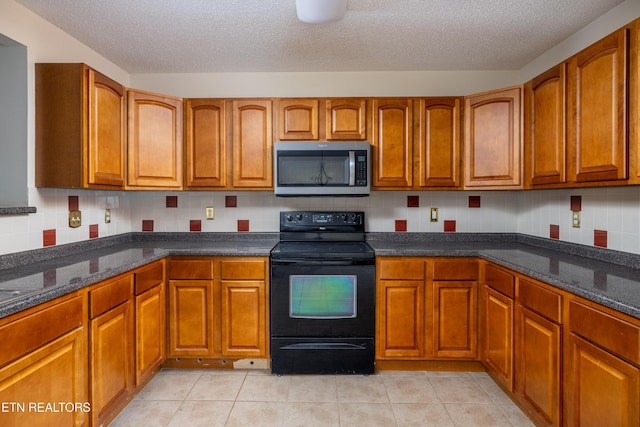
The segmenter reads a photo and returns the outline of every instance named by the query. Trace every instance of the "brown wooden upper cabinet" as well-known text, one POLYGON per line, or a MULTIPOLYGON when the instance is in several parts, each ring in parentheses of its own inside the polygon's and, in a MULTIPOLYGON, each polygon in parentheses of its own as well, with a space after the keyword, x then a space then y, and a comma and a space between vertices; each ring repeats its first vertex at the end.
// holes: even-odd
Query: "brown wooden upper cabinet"
POLYGON ((488 92, 471 96, 465 98, 465 136, 464 140, 465 162, 465 170, 464 187, 469 188, 495 188, 516 189, 522 187, 521 170, 522 159, 521 104, 521 86, 488 92))
POLYGON ((278 99, 277 104, 278 116, 279 140, 319 140, 319 101, 316 99, 278 99))
POLYGON ((272 101, 268 99, 244 99, 232 101, 232 117, 233 125, 232 142, 233 176, 232 186, 244 188, 273 188, 273 162, 272 105, 272 101))
POLYGON ((58 64, 42 63, 36 65, 35 89, 36 93, 36 159, 35 182, 37 187, 70 188, 93 188, 120 189, 124 188, 126 138, 125 87, 83 64, 58 64))
POLYGON ((418 166, 416 174, 419 179, 418 186, 423 187, 458 187, 460 183, 460 160, 461 110, 461 98, 426 98, 419 101, 420 114, 420 126, 417 150, 419 150, 418 159, 418 166))
POLYGON ((412 187, 413 181, 413 99, 373 99, 373 112, 372 165, 372 185, 381 189, 387 189, 412 187))
POLYGON ((144 188, 153 189, 180 189, 182 185, 182 121, 182 99, 136 90, 128 90, 128 179, 127 186, 134 189, 144 188))
POLYGON ((566 64, 562 63, 547 71, 525 84, 525 146, 526 150, 525 161, 525 167, 526 179, 531 186, 547 184, 560 184, 566 182, 566 155, 567 151, 566 136, 566 64))
POLYGON ((227 186, 227 133, 225 100, 219 99, 189 99, 184 102, 185 116, 185 186, 193 188, 223 187, 227 186))
POLYGON ((614 180, 623 180, 628 178, 627 102, 628 86, 627 74, 629 30, 625 27, 613 33, 590 46, 568 60, 568 115, 570 119, 568 129, 570 153, 570 172, 577 182, 588 182, 614 180))
POLYGON ((362 98, 342 98, 340 99, 327 99, 324 101, 325 109, 325 126, 326 138, 328 141, 339 140, 367 140, 367 100, 362 98))

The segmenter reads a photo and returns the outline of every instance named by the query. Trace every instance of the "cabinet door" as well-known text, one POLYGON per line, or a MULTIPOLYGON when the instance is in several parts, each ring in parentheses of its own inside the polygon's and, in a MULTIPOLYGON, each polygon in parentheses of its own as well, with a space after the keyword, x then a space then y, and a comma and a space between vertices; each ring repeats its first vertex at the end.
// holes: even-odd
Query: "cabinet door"
POLYGON ((521 130, 521 87, 512 88, 476 95, 465 98, 465 187, 475 188, 480 187, 494 187, 517 188, 521 186, 522 141, 521 130))
POLYGON ((516 390, 521 399, 543 420, 546 425, 560 426, 561 421, 560 362, 560 354, 561 331, 560 326, 537 314, 519 305, 518 316, 518 329, 516 341, 518 346, 517 359, 518 373, 516 390))
POLYGON ((3 410, 0 418, 2 426, 32 426, 36 427, 63 426, 81 426, 88 425, 87 414, 95 409, 86 403, 88 399, 86 375, 87 360, 84 329, 77 328, 39 348, 10 364, 0 369, 0 402, 3 402, 3 410), (83 405, 77 410, 66 412, 60 402, 83 405), (46 410, 45 405, 51 405, 52 410, 46 410), (12 403, 23 406, 4 406, 12 403), (29 405, 42 405, 33 407, 29 405))
POLYGON ((316 99, 278 99, 278 128, 279 140, 318 140, 319 136, 319 127, 318 123, 319 111, 319 101, 316 99))
POLYGON ((233 187, 273 188, 273 153, 272 143, 273 139, 272 130, 272 100, 235 100, 233 104, 233 183, 233 187))
POLYGON ((172 357, 189 356, 213 356, 214 348, 213 294, 214 285, 212 280, 170 280, 169 285, 169 343, 168 356, 172 357))
POLYGON ((483 360, 488 370, 494 374, 494 379, 502 384, 508 391, 513 391, 513 300, 485 286, 484 311, 484 325, 483 360))
POLYGON ((472 359, 477 357, 477 282, 452 282, 433 282, 434 309, 433 348, 435 357, 454 358, 468 358, 472 359))
POLYGON ((424 358, 425 354, 424 338, 425 334, 425 282, 414 280, 379 280, 377 287, 376 307, 377 312, 376 321, 376 358, 381 359, 410 358, 424 358))
POLYGON ((125 155, 125 130, 126 126, 125 103, 125 90, 123 86, 92 69, 88 69, 89 91, 89 101, 88 176, 88 185, 104 185, 120 187, 124 187, 125 155))
POLYGON ((628 30, 624 28, 608 36, 569 59, 569 113, 570 121, 569 131, 570 145, 572 149, 572 161, 573 173, 577 182, 627 179, 627 167, 628 146, 626 125, 627 117, 627 96, 628 30))
POLYGON ((144 383, 160 366, 164 360, 165 356, 165 345, 166 327, 165 314, 166 310, 165 301, 165 286, 162 284, 152 288, 141 294, 135 297, 136 317, 136 384, 139 385, 144 383))
POLYGON ((373 127, 372 152, 373 162, 372 166, 374 187, 402 188, 411 187, 413 182, 413 133, 412 126, 413 114, 412 109, 413 101, 409 99, 373 99, 373 127))
POLYGON ((112 419, 130 396, 134 387, 134 345, 135 345, 132 302, 128 301, 91 320, 91 358, 90 362, 91 382, 91 403, 92 425, 99 425, 112 419))
POLYGON ((121 85, 83 64, 73 63, 48 63, 35 65, 35 140, 35 184, 39 187, 120 189, 124 188, 126 140, 125 88, 121 85))
POLYGON ((266 357, 266 338, 267 334, 266 325, 266 304, 265 281, 232 281, 223 280, 221 284, 222 298, 222 355, 229 357, 266 357))
POLYGON ((525 113, 526 127, 525 140, 527 149, 526 160, 527 178, 533 186, 544 184, 557 184, 566 182, 566 64, 562 63, 556 66, 525 84, 525 113))
POLYGON ((132 187, 165 188, 180 189, 182 184, 182 103, 180 99, 140 91, 128 90, 128 186, 132 187))
POLYGON ((367 112, 367 100, 359 98, 346 98, 344 99, 329 99, 325 100, 325 110, 326 138, 328 141, 339 140, 367 140, 367 124, 366 120, 367 112))
POLYGON ((418 157, 419 161, 418 174, 420 187, 457 187, 460 182, 460 137, 461 126, 460 115, 461 107, 459 98, 431 98, 420 100, 420 126, 419 151, 418 157))
POLYGON ((565 369, 571 379, 565 383, 566 411, 567 425, 571 426, 594 427, 608 426, 612 427, 640 425, 640 369, 596 346, 574 334, 570 333, 568 338, 569 350, 565 358, 565 369))
POLYGON ((185 142, 186 168, 185 186, 200 188, 207 187, 225 187, 227 182, 227 142, 225 101, 212 99, 187 99, 185 103, 185 142))

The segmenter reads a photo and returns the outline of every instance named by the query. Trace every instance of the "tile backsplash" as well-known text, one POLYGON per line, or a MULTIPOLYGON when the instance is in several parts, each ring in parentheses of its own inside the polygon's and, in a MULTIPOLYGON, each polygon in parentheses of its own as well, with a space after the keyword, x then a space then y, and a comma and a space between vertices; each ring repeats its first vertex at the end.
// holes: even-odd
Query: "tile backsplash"
POLYGON ((589 245, 640 254, 640 187, 627 187, 522 191, 375 191, 367 198, 277 198, 270 192, 165 192, 143 191, 121 192, 82 190, 30 189, 29 204, 38 208, 35 214, 0 217, 0 254, 42 248, 45 243, 50 244, 53 233, 57 245, 130 232, 278 232, 279 211, 287 210, 361 210, 366 212, 368 232, 515 232, 589 245), (68 226, 69 200, 76 202, 82 214, 82 225, 76 229, 68 226), (572 227, 572 196, 581 196, 581 228, 572 227), (215 207, 214 220, 206 220, 205 207, 215 207), (430 222, 430 208, 438 208, 438 222, 430 222), (105 209, 111 209, 111 223, 105 223, 105 209))

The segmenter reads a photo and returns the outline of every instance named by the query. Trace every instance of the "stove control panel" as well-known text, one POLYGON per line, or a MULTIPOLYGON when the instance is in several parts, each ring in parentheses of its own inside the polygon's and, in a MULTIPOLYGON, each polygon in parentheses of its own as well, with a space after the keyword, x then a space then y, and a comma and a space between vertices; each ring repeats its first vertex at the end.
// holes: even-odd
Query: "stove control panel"
POLYGON ((307 211, 290 211, 286 212, 281 212, 281 225, 290 226, 309 226, 316 225, 321 226, 326 225, 339 226, 343 225, 347 226, 360 225, 364 224, 364 212, 321 212, 315 211, 311 212, 307 211))

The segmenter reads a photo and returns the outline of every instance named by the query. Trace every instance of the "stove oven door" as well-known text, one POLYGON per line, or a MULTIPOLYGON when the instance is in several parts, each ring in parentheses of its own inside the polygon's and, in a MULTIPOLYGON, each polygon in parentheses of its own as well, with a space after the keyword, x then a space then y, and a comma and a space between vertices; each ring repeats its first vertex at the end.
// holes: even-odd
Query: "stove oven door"
POLYGON ((371 374, 374 370, 375 348, 374 340, 375 326, 375 266, 373 260, 367 260, 364 264, 345 261, 306 261, 302 263, 272 260, 271 275, 271 369, 274 374, 371 374))
POLYGON ((270 305, 271 315, 271 337, 304 338, 373 337, 375 332, 375 260, 359 261, 358 265, 348 261, 318 261, 296 262, 277 260, 272 260, 271 273, 270 305))

